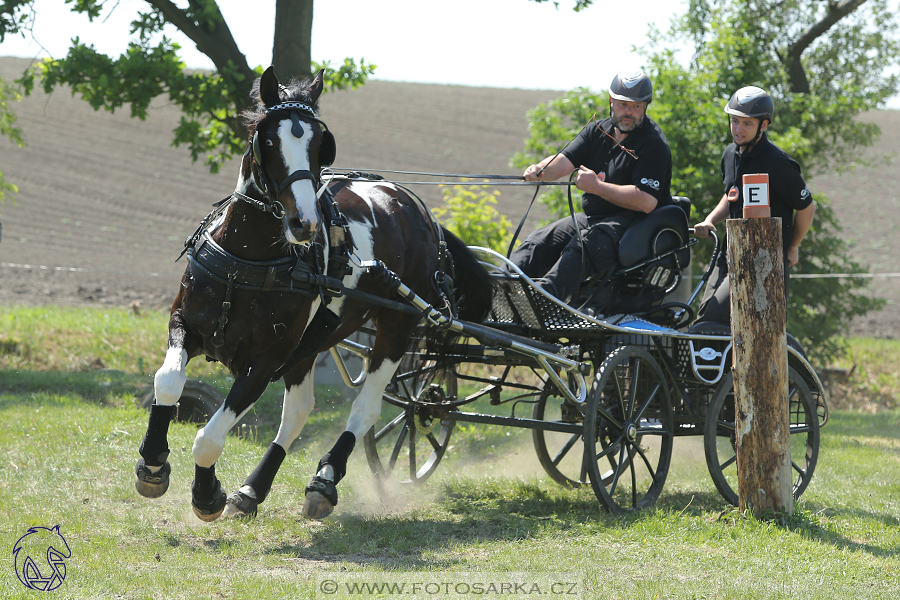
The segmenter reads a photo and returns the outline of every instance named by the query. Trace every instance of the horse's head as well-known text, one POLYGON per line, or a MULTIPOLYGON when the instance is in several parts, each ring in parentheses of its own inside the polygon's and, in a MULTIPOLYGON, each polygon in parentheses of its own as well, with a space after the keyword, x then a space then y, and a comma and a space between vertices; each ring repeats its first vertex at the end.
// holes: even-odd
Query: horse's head
POLYGON ((321 168, 331 164, 335 157, 335 141, 324 123, 317 118, 317 101, 323 89, 323 71, 319 72, 311 82, 286 87, 278 83, 273 68, 269 67, 259 80, 258 92, 259 106, 248 115, 251 125, 250 149, 244 159, 243 172, 251 174, 256 186, 266 198, 267 209, 282 220, 285 237, 291 244, 307 244, 313 240, 320 224, 317 196, 323 184, 319 175, 321 168))

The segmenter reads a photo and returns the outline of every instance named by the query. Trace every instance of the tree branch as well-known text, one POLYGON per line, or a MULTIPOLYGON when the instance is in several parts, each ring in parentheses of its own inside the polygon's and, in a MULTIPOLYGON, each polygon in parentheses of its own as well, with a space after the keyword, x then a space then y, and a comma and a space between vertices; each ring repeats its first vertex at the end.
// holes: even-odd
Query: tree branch
POLYGON ((190 5, 209 14, 208 26, 199 25, 185 10, 179 8, 169 0, 144 0, 159 11, 167 20, 174 25, 196 44, 198 50, 209 57, 220 73, 234 72, 250 83, 256 78, 256 73, 249 67, 246 58, 237 45, 216 3, 211 1, 204 5, 196 0, 190 0, 190 5))
POLYGON ((867 0, 845 0, 841 2, 829 2, 826 14, 819 22, 815 24, 788 47, 786 55, 783 61, 790 80, 791 89, 793 93, 810 93, 809 81, 801 61, 802 54, 815 40, 826 33, 832 26, 862 5, 867 0))

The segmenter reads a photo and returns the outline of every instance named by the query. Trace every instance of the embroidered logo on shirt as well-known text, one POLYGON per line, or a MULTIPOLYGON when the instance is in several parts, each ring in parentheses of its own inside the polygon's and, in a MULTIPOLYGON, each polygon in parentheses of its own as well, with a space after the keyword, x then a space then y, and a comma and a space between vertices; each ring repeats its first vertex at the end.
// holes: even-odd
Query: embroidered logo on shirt
POLYGON ((801 199, 804 200, 810 195, 810 191, 809 191, 808 187, 804 187, 800 194, 801 199))
POLYGON ((656 180, 646 178, 642 178, 640 181, 641 184, 644 184, 654 189, 658 190, 660 187, 660 182, 656 180))
POLYGON ((601 182, 605 182, 606 177, 606 173, 603 171, 599 171, 597 174, 597 176, 601 182))

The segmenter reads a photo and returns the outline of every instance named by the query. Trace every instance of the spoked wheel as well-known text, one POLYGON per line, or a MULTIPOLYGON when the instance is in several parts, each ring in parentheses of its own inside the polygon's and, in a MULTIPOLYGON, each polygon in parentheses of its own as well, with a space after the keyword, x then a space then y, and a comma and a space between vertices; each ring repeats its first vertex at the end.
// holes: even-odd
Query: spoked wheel
POLYGON ((624 346, 613 351, 599 368, 587 402, 585 421, 585 462, 595 494, 612 513, 618 514, 651 506, 660 495, 667 476, 672 454, 674 430, 672 409, 668 383, 657 360, 644 347, 624 346))
POLYGON ((409 352, 403 360, 383 397, 386 403, 380 420, 363 438, 367 460, 371 470, 377 477, 391 478, 403 484, 419 484, 424 482, 436 469, 446 452, 455 421, 441 418, 440 413, 447 411, 439 405, 457 398, 457 380, 452 370, 437 368, 433 361, 421 361, 418 352, 409 352))
MULTIPOLYGON (((705 429, 704 444, 708 469, 716 487, 724 499, 735 506, 739 504, 738 493, 735 423, 735 403, 732 373, 727 373, 723 377, 711 403, 705 429)), ((815 401, 806 383, 794 368, 789 368, 789 384, 790 452, 792 469, 796 477, 793 484, 794 499, 798 499, 810 482, 816 465, 820 438, 820 430, 815 401)))
MULTIPOLYGON (((548 475, 556 482, 566 487, 579 487, 588 483, 588 474, 584 456, 584 436, 583 431, 576 434, 532 429, 534 446, 540 463, 548 475)), ((548 381, 533 408, 532 418, 538 421, 583 424, 584 420, 583 407, 574 406, 563 398, 553 384, 548 381)))

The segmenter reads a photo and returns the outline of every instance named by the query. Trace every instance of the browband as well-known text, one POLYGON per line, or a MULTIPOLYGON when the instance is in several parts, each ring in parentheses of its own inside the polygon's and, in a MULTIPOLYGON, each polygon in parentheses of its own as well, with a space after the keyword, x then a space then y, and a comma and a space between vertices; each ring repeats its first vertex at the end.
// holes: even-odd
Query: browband
POLYGON ((301 110, 310 113, 311 115, 315 115, 315 110, 310 106, 304 103, 293 101, 285 102, 266 109, 265 113, 267 114, 273 111, 280 110, 301 110))

